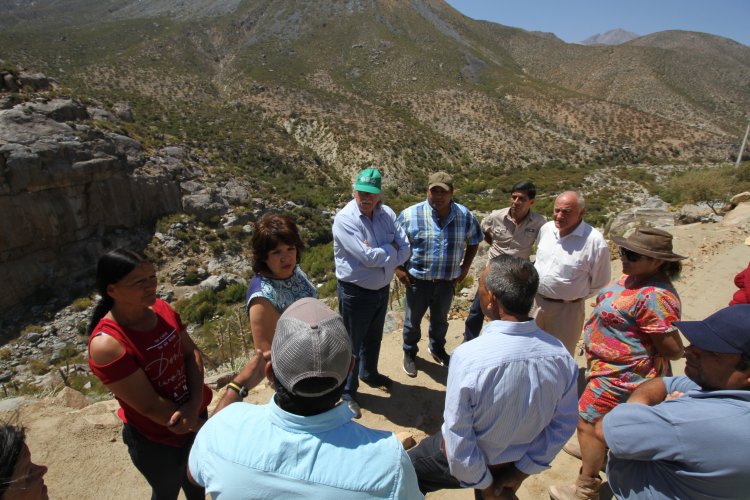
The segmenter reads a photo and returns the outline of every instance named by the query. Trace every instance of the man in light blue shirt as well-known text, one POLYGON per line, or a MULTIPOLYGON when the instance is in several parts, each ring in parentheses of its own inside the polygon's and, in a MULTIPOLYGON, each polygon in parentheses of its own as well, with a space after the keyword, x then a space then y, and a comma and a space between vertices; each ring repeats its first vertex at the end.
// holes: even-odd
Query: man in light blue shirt
POLYGON ((360 378, 370 386, 389 388, 392 383, 391 379, 378 371, 378 362, 389 297, 390 285, 396 266, 402 265, 410 256, 410 246, 404 231, 396 222, 395 212, 382 202, 381 191, 382 176, 376 168, 366 168, 359 173, 354 185, 353 198, 335 217, 333 225, 334 253, 338 286, 339 311, 344 321, 351 340, 352 350, 356 360, 354 368, 348 377, 343 396, 358 419, 361 415, 356 396, 360 378))
POLYGON ((607 474, 611 489, 619 499, 646 498, 660 500, 679 498, 747 498, 750 493, 750 462, 747 457, 750 443, 750 304, 740 304, 725 308, 700 321, 677 321, 673 323, 691 344, 686 349, 685 377, 656 378, 643 383, 632 394, 626 404, 619 405, 596 424, 596 435, 610 447, 607 474))
POLYGON ((445 488, 474 487, 477 498, 493 498, 515 492, 525 478, 548 468, 550 463, 575 430, 577 421, 577 365, 560 341, 540 329, 528 315, 538 287, 538 274, 531 263, 518 257, 500 254, 491 261, 480 277, 479 289, 481 309, 490 320, 479 337, 458 347, 453 353, 449 370, 442 431, 427 438, 409 452, 423 493, 445 488))
POLYGON ((215 413, 199 431, 189 457, 189 473, 193 481, 204 487, 213 499, 366 499, 375 498, 407 500, 423 498, 418 489, 415 472, 401 444, 392 433, 369 429, 354 422, 348 405, 338 404, 346 378, 353 364, 349 339, 341 317, 316 298, 303 298, 290 306, 279 319, 272 344, 270 360, 267 364, 260 351, 231 382, 215 413), (264 373, 274 386, 276 393, 267 406, 239 403, 263 378, 264 373))

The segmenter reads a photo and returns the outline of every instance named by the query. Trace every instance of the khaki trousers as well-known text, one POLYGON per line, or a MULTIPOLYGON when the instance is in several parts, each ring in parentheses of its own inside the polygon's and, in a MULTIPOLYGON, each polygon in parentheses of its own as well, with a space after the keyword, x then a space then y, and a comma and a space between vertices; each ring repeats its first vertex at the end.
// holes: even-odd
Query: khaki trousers
POLYGON ((575 348, 581 336, 585 315, 585 301, 581 300, 571 303, 566 303, 551 301, 537 294, 532 312, 535 316, 537 325, 543 330, 560 339, 571 355, 575 357, 575 348))

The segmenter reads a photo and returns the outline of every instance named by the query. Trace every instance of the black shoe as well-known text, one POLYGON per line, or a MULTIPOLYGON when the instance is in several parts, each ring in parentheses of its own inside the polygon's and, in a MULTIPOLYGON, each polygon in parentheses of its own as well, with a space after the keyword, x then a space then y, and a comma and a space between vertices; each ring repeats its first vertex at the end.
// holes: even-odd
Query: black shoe
POLYGON ((362 377, 360 380, 370 387, 377 388, 390 388, 393 382, 390 378, 382 374, 378 373, 366 379, 362 377))
POLYGON ((403 368, 406 373, 409 377, 416 377, 418 372, 416 366, 415 360, 416 354, 405 351, 403 361, 403 368))
POLYGON ((436 350, 429 349, 429 351, 435 361, 441 366, 448 367, 450 361, 450 357, 444 349, 436 350))

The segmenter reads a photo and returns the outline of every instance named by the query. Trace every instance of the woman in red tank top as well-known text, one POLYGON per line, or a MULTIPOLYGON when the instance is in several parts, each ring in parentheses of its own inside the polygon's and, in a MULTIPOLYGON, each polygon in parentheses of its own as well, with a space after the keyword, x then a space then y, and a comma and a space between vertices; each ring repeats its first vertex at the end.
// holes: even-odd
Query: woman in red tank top
POLYGON ((195 434, 206 417, 206 409, 211 399, 211 391, 203 382, 203 368, 199 350, 186 332, 178 314, 165 302, 156 297, 157 279, 154 265, 143 256, 130 250, 118 249, 100 257, 97 269, 97 286, 101 298, 90 320, 89 361, 93 373, 99 377, 120 403, 118 414, 124 423, 123 438, 133 462, 152 487, 152 499, 176 499, 182 487, 188 500, 204 498, 204 491, 188 481, 186 473, 187 460, 195 434))

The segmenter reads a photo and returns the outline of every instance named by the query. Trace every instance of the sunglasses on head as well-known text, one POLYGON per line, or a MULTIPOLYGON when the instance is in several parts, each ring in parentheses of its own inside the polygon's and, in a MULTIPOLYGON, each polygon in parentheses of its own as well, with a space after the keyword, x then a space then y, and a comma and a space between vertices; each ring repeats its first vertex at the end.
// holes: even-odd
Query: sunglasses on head
POLYGON ((621 257, 631 262, 636 262, 645 256, 630 250, 623 247, 619 247, 619 253, 621 257))

